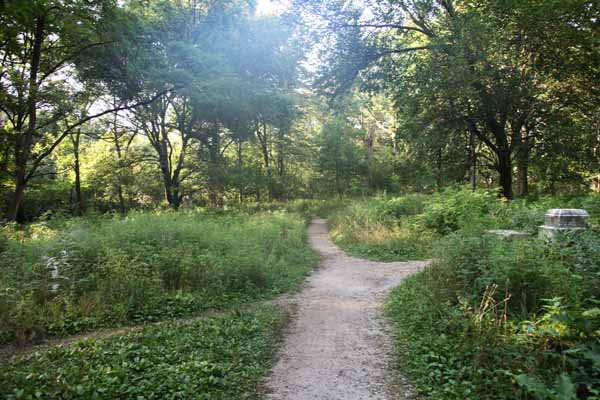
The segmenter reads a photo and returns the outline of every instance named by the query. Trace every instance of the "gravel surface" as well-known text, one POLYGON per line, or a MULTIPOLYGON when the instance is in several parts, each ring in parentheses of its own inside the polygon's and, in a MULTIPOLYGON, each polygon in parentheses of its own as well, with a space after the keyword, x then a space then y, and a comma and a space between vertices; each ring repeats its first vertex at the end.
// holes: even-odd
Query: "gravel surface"
POLYGON ((400 262, 386 263, 369 261, 350 257, 333 244, 326 229, 326 220, 315 218, 308 230, 310 243, 322 256, 320 267, 308 279, 307 287, 290 300, 297 313, 284 334, 283 344, 271 375, 265 385, 266 398, 274 400, 385 400, 414 398, 413 389, 401 378, 394 378, 390 372, 391 354, 386 324, 382 314, 382 307, 386 294, 405 277, 425 267, 428 262, 400 262))

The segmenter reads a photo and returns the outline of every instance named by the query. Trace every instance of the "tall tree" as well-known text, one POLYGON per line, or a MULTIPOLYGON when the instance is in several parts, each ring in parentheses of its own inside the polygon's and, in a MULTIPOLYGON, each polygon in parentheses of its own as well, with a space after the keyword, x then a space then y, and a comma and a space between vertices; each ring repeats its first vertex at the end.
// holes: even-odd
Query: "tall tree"
MULTIPOLYGON (((300 6, 322 15, 332 35, 327 39, 333 43, 319 81, 330 93, 336 94, 350 86, 359 74, 371 85, 389 89, 400 103, 406 103, 407 96, 424 108, 433 100, 437 107, 429 107, 430 120, 452 120, 443 124, 462 136, 466 130, 482 143, 492 155, 504 197, 513 198, 513 167, 516 159, 519 192, 524 195, 527 191, 527 169, 530 151, 544 131, 536 128, 545 112, 552 106, 546 96, 550 71, 540 61, 545 55, 531 38, 536 31, 528 21, 529 12, 535 10, 539 17, 540 9, 545 9, 552 15, 562 38, 574 38, 565 32, 572 30, 588 30, 597 23, 597 13, 590 1, 570 0, 568 6, 553 7, 552 2, 505 2, 454 0, 407 0, 383 2, 369 2, 369 11, 336 1, 318 2, 307 0, 297 2, 300 6), (418 87, 416 95, 398 90, 406 80, 413 80, 418 87)), ((579 39, 562 43, 560 47, 579 46, 579 39)))
MULTIPOLYGON (((10 160, 14 186, 13 196, 7 214, 8 220, 15 220, 28 183, 42 163, 70 133, 89 121, 117 110, 123 110, 135 107, 137 103, 126 101, 115 108, 88 114, 71 122, 59 130, 49 128, 72 113, 73 105, 69 100, 79 90, 74 68, 74 64, 78 59, 86 56, 91 49, 107 45, 99 30, 104 14, 115 5, 110 1, 71 1, 37 0, 32 2, 9 1, 4 4, 0 19, 3 28, 0 35, 2 72, 0 88, 0 109, 11 125, 6 130, 11 137, 12 153, 10 160)), ((141 101, 146 103, 151 102, 152 98, 141 101)))

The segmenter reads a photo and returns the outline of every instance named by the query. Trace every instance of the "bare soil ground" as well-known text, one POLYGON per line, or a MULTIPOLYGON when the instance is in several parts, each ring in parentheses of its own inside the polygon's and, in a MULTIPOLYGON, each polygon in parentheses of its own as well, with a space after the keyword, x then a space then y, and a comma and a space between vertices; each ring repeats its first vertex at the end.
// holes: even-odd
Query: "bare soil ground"
POLYGON ((333 244, 326 229, 326 220, 315 218, 309 228, 309 239, 311 246, 319 252, 323 258, 320 267, 309 277, 306 288, 290 299, 296 315, 287 328, 272 374, 265 383, 266 398, 273 400, 376 400, 409 399, 414 397, 412 387, 402 379, 393 378, 391 371, 391 350, 382 308, 386 294, 408 275, 425 267, 428 262, 398 262, 386 263, 369 261, 350 257, 333 244))

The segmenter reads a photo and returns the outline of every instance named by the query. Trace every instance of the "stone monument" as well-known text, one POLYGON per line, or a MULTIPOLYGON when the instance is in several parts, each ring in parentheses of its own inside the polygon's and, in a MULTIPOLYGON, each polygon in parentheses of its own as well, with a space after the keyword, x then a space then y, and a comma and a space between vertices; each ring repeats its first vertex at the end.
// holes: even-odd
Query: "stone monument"
POLYGON ((586 210, 578 209, 550 209, 545 215, 545 224, 539 227, 539 237, 545 239, 552 239, 561 233, 583 231, 587 229, 587 220, 589 216, 586 210))

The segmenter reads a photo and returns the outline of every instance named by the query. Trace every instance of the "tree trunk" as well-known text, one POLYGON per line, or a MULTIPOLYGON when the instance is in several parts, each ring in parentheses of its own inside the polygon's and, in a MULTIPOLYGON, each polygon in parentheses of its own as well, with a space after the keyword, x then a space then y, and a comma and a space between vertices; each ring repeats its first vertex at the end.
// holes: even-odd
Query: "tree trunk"
POLYGON ((517 168, 517 197, 525 197, 529 194, 528 179, 528 156, 523 154, 517 154, 516 164, 517 168))
POLYGON ((209 201, 213 207, 221 207, 223 203, 221 193, 222 193, 221 174, 221 143, 218 128, 214 127, 209 133, 210 140, 206 140, 204 143, 208 151, 209 156, 208 171, 208 181, 209 201))
POLYGON ((284 133, 281 129, 279 132, 278 144, 277 161, 277 170, 279 177, 283 177, 285 173, 285 167, 284 156, 285 152, 284 143, 284 133))
MULTIPOLYGON (((598 160, 600 156, 600 114, 599 112, 596 116, 595 123, 597 135, 596 138, 596 145, 594 150, 594 154, 596 158, 596 160, 598 160)), ((596 186, 595 189, 597 194, 600 194, 600 171, 598 171, 596 182, 596 186)))
POLYGON ((122 173, 123 164, 121 146, 119 142, 119 137, 116 126, 116 114, 115 119, 113 133, 117 155, 118 168, 116 172, 117 180, 117 190, 119 205, 119 211, 121 215, 126 215, 126 208, 123 194, 122 173))
POLYGON ((173 195, 174 189, 170 171, 168 158, 168 154, 166 147, 160 151, 159 158, 160 168, 163 180, 165 195, 165 199, 171 208, 177 209, 176 201, 173 195))
POLYGON ((76 199, 76 207, 75 214, 79 216, 83 215, 85 211, 84 204, 81 187, 80 162, 80 137, 81 133, 78 129, 74 135, 71 135, 72 145, 73 143, 74 159, 75 185, 76 199))
POLYGON ((502 194, 505 198, 510 200, 513 198, 512 179, 512 168, 511 155, 509 149, 505 149, 497 151, 498 161, 497 170, 499 174, 499 182, 502 190, 502 194))
POLYGON ((475 191, 477 187, 477 168, 476 170, 477 163, 476 142, 476 138, 475 134, 471 131, 469 140, 470 158, 470 182, 472 190, 475 191))
POLYGON ((237 154, 237 158, 238 176, 240 179, 238 187, 239 195, 239 204, 243 203, 244 199, 244 183, 242 178, 241 180, 243 168, 243 141, 240 139, 237 143, 237 148, 236 150, 237 154))
POLYGON ((500 117, 500 121, 497 121, 491 113, 486 117, 486 124, 489 130, 492 134, 495 140, 495 145, 493 149, 498 159, 497 170, 499 174, 499 182, 502 190, 502 194, 506 199, 511 200, 513 199, 512 177, 512 150, 506 130, 504 119, 500 117))
POLYGON ((372 189, 373 181, 373 168, 374 152, 375 130, 375 126, 371 125, 368 130, 368 135, 365 142, 367 153, 367 166, 368 170, 367 183, 367 189, 370 190, 372 189))
POLYGON ((45 18, 39 15, 36 19, 36 25, 31 56, 31 63, 27 101, 28 127, 24 135, 21 136, 17 146, 15 161, 16 166, 15 177, 15 187, 11 204, 8 211, 7 219, 14 222, 17 218, 27 183, 27 165, 37 125, 37 118, 38 74, 41 59, 42 45, 44 38, 45 18))
POLYGON ((522 122, 513 124, 512 141, 512 146, 514 150, 517 171, 516 180, 516 197, 523 197, 527 196, 529 192, 528 183, 528 169, 530 148, 528 140, 529 132, 522 122))
POLYGON ((442 172, 443 160, 443 156, 442 149, 441 147, 437 149, 436 154, 436 186, 438 191, 440 191, 443 185, 442 172))
POLYGON ((266 173, 267 180, 267 184, 269 196, 272 201, 273 197, 272 177, 270 167, 270 159, 268 142, 267 129, 266 123, 263 122, 262 126, 263 130, 262 136, 259 131, 259 127, 257 124, 257 133, 261 146, 261 150, 262 152, 264 165, 266 173))
POLYGON ((16 184, 11 203, 7 216, 9 221, 16 221, 19 213, 20 206, 24 196, 25 186, 26 186, 21 176, 17 174, 16 180, 16 184))

